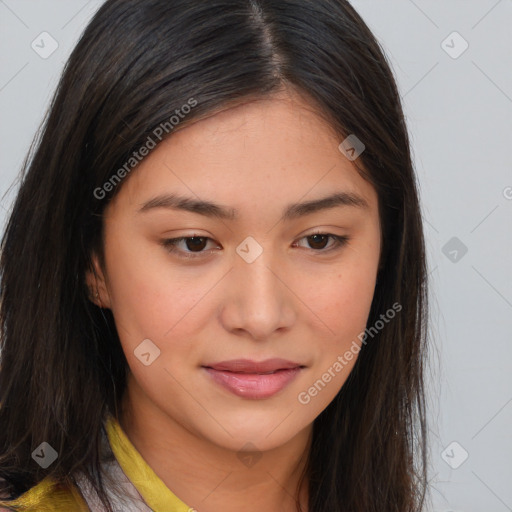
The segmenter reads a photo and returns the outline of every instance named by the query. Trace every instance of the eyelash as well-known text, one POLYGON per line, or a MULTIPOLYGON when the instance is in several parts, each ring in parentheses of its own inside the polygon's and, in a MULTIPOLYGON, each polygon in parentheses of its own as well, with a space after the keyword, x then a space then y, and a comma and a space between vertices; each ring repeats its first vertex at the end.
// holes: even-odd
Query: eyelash
MULTIPOLYGON (((189 237, 181 237, 163 240, 162 244, 170 253, 178 253, 180 257, 187 259, 195 259, 204 257, 203 255, 209 251, 193 252, 187 252, 176 250, 176 245, 180 242, 195 238, 199 238, 209 240, 214 240, 209 237, 197 236, 193 236, 189 237)), ((336 241, 335 244, 328 249, 309 249, 316 253, 329 253, 333 251, 339 250, 345 246, 349 241, 350 237, 343 235, 336 235, 319 231, 312 233, 301 238, 299 240, 312 237, 316 235, 326 236, 336 241)))

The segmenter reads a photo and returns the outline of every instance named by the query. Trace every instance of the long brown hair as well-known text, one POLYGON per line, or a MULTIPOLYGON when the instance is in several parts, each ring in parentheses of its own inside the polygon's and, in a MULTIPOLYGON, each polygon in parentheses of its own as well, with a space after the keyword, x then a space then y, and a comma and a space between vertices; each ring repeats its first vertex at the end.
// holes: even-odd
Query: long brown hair
POLYGON ((48 476, 68 486, 77 472, 83 472, 110 509, 101 475, 100 444, 107 412, 116 416, 125 385, 127 366, 111 312, 97 307, 90 300, 85 278, 93 250, 102 255, 102 212, 122 184, 97 194, 132 156, 175 113, 192 98, 198 103, 180 121, 180 127, 236 103, 268 96, 287 83, 308 97, 338 133, 340 142, 353 133, 366 147, 354 164, 378 192, 384 251, 368 323, 373 326, 394 303, 401 305, 401 313, 372 336, 371 343, 364 344, 352 372, 337 396, 314 422, 312 445, 308 460, 309 512, 411 512, 423 509, 426 485, 426 436, 423 374, 427 324, 427 299, 425 250, 417 187, 399 94, 383 50, 361 18, 346 0, 107 0, 90 22, 67 63, 33 154, 24 165, 22 181, 1 245, 0 478, 5 479, 2 491, 15 498, 48 476), (46 470, 33 462, 31 452, 44 440, 58 451, 59 458, 46 470))

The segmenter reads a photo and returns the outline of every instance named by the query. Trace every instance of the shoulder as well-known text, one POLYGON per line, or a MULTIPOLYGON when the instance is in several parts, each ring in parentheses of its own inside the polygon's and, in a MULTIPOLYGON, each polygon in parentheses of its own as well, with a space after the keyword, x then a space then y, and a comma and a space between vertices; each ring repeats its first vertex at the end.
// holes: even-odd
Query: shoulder
POLYGON ((0 498, 0 512, 11 511, 15 510, 18 512, 89 512, 89 508, 77 489, 65 487, 49 479, 45 479, 13 501, 2 501, 0 498))

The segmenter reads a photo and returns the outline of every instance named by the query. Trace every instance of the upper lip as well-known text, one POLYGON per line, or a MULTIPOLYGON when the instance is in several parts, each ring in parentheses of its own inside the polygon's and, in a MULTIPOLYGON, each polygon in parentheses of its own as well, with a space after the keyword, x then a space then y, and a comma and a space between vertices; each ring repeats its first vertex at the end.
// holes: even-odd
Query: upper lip
POLYGON ((227 371, 239 373, 267 373, 283 369, 290 369, 304 366, 299 363, 278 358, 273 358, 258 362, 247 359, 240 359, 225 361, 204 365, 204 367, 222 371, 227 371))

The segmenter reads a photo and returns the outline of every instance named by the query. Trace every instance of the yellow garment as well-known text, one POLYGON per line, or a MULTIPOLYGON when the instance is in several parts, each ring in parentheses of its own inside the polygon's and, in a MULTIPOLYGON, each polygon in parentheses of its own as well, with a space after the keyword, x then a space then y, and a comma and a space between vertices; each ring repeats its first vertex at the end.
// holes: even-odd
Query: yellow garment
MULTIPOLYGON (((156 512, 189 512, 193 510, 186 505, 169 490, 163 482, 148 465, 130 441, 115 418, 111 415, 106 422, 106 427, 108 438, 112 451, 123 471, 142 496, 149 507, 156 512)), ((88 506, 77 488, 64 488, 47 478, 15 500, 10 502, 0 501, 0 506, 9 507, 9 510, 14 510, 26 512, 89 512, 88 506)))

